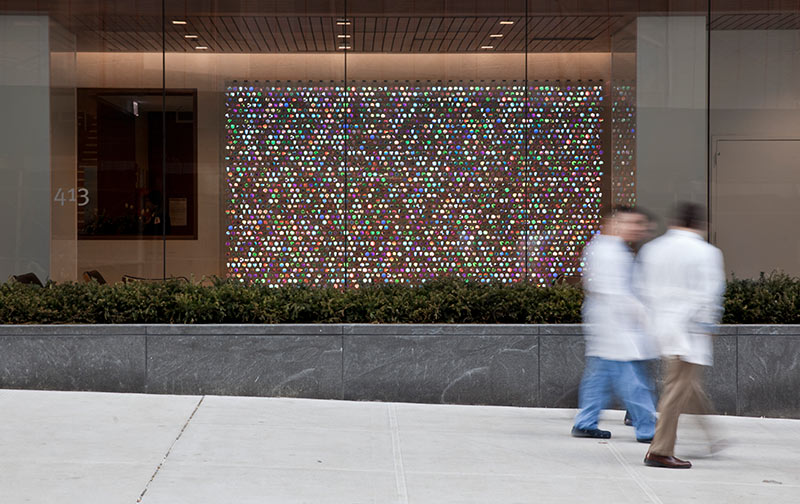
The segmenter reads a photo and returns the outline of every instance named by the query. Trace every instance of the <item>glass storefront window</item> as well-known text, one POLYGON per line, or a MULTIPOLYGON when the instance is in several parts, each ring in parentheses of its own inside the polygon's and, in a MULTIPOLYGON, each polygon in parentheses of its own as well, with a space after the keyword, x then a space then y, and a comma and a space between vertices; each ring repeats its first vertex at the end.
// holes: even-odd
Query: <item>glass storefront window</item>
POLYGON ((348 107, 347 184, 348 228, 348 283, 355 286, 371 282, 415 283, 446 275, 480 281, 514 282, 525 279, 524 234, 526 216, 524 135, 526 102, 524 48, 525 2, 517 0, 487 10, 485 6, 419 6, 410 12, 388 8, 377 16, 365 16, 351 9, 352 40, 347 62, 348 107))
POLYGON ((726 2, 631 6, 621 0, 604 4, 537 1, 402 4, 348 1, 223 6, 199 1, 113 2, 109 0, 59 0, 36 6, 12 0, 0 3, 0 203, 3 213, 2 277, 33 273, 42 280, 79 281, 91 270, 106 280, 223 277, 268 284, 357 286, 376 282, 415 283, 446 275, 482 282, 531 282, 541 285, 578 281, 582 248, 598 229, 601 212, 618 205, 642 205, 664 223, 676 201, 690 200, 709 206, 709 238, 728 255, 728 272, 747 277, 777 269, 800 274, 800 246, 794 238, 797 138, 798 9, 775 6, 757 10, 726 2))
POLYGON ((753 13, 745 13, 732 9, 715 9, 711 16, 709 91, 709 139, 711 240, 726 253, 726 270, 740 278, 752 278, 778 270, 800 277, 800 236, 797 217, 800 212, 800 73, 800 7, 796 6, 753 13))

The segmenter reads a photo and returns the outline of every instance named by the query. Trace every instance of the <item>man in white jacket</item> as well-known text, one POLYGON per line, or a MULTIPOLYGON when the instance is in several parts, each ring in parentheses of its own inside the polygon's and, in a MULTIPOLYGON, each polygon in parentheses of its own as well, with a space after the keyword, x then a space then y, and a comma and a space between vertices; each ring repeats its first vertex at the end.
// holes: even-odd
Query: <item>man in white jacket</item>
POLYGON ((640 363, 657 356, 655 346, 650 344, 644 331, 644 307, 634 293, 632 282, 634 257, 628 244, 641 240, 647 232, 647 219, 641 212, 628 208, 620 208, 604 219, 602 232, 594 237, 584 251, 583 283, 585 295, 583 310, 586 340, 586 365, 579 391, 579 411, 572 430, 573 437, 610 438, 612 433, 598 428, 599 413, 609 404, 613 394, 621 398, 630 413, 638 442, 651 442, 655 428, 655 407, 645 367, 640 363))
POLYGON ((675 468, 691 468, 691 462, 675 458, 674 453, 679 415, 683 412, 707 414, 713 411, 711 404, 703 389, 702 378, 705 367, 712 365, 712 351, 711 326, 719 321, 722 310, 721 302, 725 287, 722 251, 704 241, 705 222, 703 209, 697 205, 685 203, 678 206, 674 223, 665 234, 644 246, 639 254, 637 277, 649 315, 649 333, 658 342, 666 371, 664 387, 659 404, 659 416, 654 438, 644 461, 648 466, 675 468))

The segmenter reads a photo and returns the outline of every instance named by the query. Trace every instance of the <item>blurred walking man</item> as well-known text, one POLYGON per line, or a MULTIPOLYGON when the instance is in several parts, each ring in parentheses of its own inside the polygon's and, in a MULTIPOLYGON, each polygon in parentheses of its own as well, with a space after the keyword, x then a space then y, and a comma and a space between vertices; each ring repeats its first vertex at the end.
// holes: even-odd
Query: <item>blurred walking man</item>
POLYGON ((644 443, 652 441, 655 428, 655 408, 645 367, 640 365, 642 361, 656 356, 654 345, 649 345, 642 327, 644 319, 644 307, 634 294, 632 283, 634 257, 627 243, 635 243, 643 238, 647 230, 647 218, 638 211, 628 208, 620 208, 604 219, 602 232, 594 237, 584 251, 584 264, 583 281, 585 296, 583 311, 586 339, 586 365, 579 391, 579 411, 572 430, 572 436, 604 439, 612 437, 610 432, 598 428, 599 413, 610 403, 612 393, 623 400, 632 418, 637 440, 644 443))
POLYGON ((717 323, 722 312, 721 301, 725 286, 722 252, 705 241, 703 210, 697 205, 685 203, 678 207, 673 225, 664 235, 645 245, 640 252, 637 282, 641 283, 649 315, 650 334, 658 341, 666 372, 664 387, 659 404, 659 415, 655 436, 643 462, 649 466, 673 468, 690 468, 692 463, 674 457, 679 414, 684 413, 708 414, 713 411, 711 404, 703 389, 702 378, 704 367, 712 365, 712 352, 711 325, 717 323))

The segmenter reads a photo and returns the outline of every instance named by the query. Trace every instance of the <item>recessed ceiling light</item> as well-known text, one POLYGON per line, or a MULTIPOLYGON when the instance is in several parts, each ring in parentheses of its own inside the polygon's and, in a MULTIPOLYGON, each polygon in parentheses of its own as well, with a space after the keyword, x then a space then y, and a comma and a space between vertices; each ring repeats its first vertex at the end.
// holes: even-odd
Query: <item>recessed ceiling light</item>
POLYGON ((172 20, 172 24, 175 25, 185 25, 188 23, 184 20, 172 20))
POLYGON ((501 38, 505 35, 501 34, 490 34, 489 37, 492 38, 501 38))
POLYGON ((351 35, 347 34, 340 34, 336 36, 339 38, 351 38, 351 35))
POLYGON ((197 46, 196 45, 195 50, 206 50, 209 48, 206 46, 197 46))
POLYGON ((352 23, 348 20, 338 20, 336 24, 340 26, 347 26, 351 24, 352 23))
POLYGON ((347 45, 342 45, 337 47, 339 48, 337 49, 343 50, 347 50, 351 49, 351 46, 347 45))
POLYGON ((480 47, 482 48, 480 49, 492 49, 495 47, 492 45, 485 45, 480 47))
POLYGON ((504 25, 512 25, 516 22, 509 20, 503 20, 499 22, 501 23, 499 24, 504 25))
POLYGON ((198 37, 198 35, 190 34, 184 35, 184 38, 187 39, 197 39, 198 37))

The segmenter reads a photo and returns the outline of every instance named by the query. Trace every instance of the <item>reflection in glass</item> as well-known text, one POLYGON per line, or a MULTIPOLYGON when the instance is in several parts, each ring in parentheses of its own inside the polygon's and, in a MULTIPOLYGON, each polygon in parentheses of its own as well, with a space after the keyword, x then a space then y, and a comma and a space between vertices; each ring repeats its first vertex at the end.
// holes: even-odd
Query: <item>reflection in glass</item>
POLYGON ((82 192, 78 206, 78 232, 81 239, 93 237, 116 238, 135 236, 192 236, 196 234, 195 189, 196 184, 195 139, 195 92, 169 90, 166 99, 166 115, 162 116, 162 92, 158 90, 82 89, 78 90, 78 164, 77 175, 82 192), (163 172, 162 147, 164 130, 169 140, 166 152, 166 178, 163 172), (164 195, 164 178, 168 189, 164 195))

